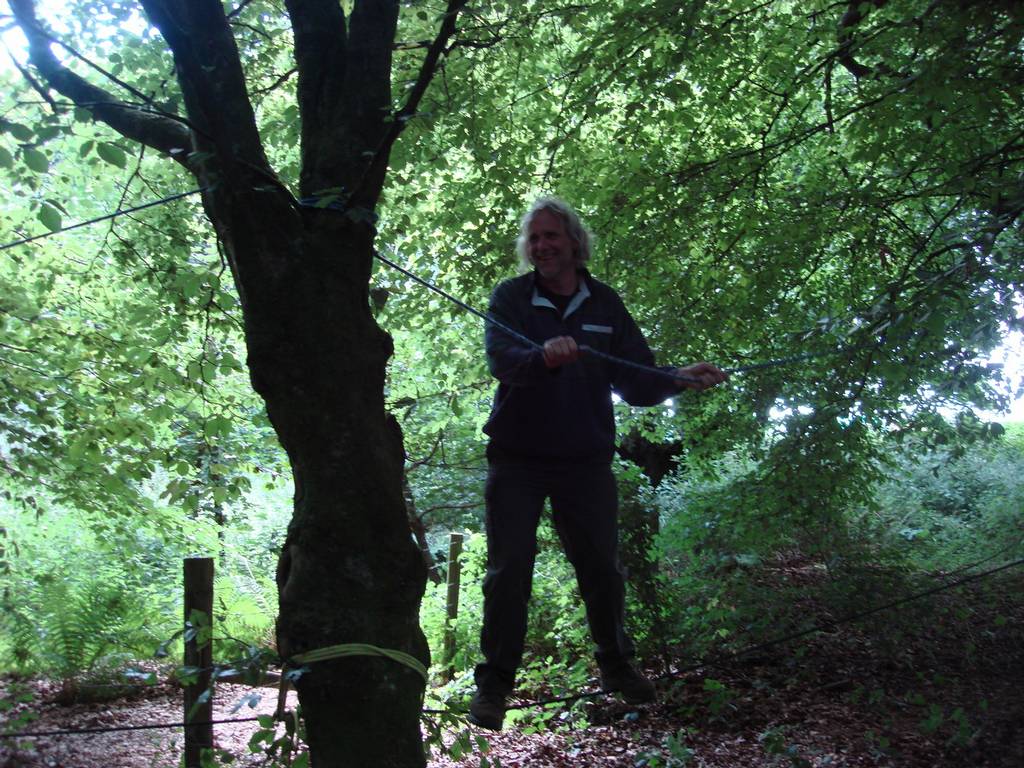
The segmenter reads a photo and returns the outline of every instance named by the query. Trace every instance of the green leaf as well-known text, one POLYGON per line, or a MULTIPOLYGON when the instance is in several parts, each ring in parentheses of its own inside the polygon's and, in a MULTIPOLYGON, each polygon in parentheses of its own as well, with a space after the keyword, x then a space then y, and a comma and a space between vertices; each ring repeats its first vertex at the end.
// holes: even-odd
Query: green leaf
POLYGON ((0 147, 0 168, 11 168, 13 164, 13 158, 11 154, 7 149, 0 147))
POLYGON ((93 439, 88 435, 79 435, 76 439, 71 442, 68 448, 68 457, 74 460, 80 459, 91 445, 93 439))
POLYGON ((46 154, 39 150, 27 147, 22 149, 22 156, 25 163, 31 170, 37 173, 46 173, 49 169, 49 160, 46 154))
POLYGON ((37 215, 40 222, 52 232, 60 230, 62 226, 62 217, 58 210, 48 203, 43 203, 37 215))
POLYGON ((251 752, 256 752, 260 751, 260 745, 265 742, 268 744, 272 743, 274 739, 274 732, 271 730, 259 730, 254 733, 248 742, 248 746, 251 752))
POLYGON ((26 126, 16 123, 6 123, 5 128, 17 141, 27 142, 33 140, 34 134, 32 130, 26 126))
POLYGON ((120 168, 124 168, 127 162, 125 152, 119 147, 106 141, 97 145, 96 149, 97 153, 101 159, 110 164, 120 168))

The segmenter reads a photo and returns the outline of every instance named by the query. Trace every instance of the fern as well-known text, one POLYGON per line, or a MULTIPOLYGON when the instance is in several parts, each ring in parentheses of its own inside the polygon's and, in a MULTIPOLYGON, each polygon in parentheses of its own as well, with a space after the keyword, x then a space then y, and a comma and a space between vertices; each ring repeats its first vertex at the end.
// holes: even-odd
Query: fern
POLYGON ((89 673, 105 658, 116 652, 131 650, 126 646, 139 637, 145 618, 145 596, 118 565, 107 559, 92 557, 72 568, 64 568, 18 584, 19 601, 5 600, 0 611, 0 624, 8 640, 8 645, 0 649, 0 660, 25 671, 34 670, 64 681, 89 673))

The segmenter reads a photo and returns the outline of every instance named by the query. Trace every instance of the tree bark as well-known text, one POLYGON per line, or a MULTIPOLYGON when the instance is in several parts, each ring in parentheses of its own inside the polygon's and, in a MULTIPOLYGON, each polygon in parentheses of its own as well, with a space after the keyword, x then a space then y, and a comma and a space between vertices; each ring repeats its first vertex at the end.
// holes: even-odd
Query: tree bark
MULTIPOLYGON (((332 234, 309 238, 319 246, 320 271, 297 274, 266 323, 251 323, 249 362, 254 387, 264 397, 271 420, 290 458, 295 484, 295 508, 277 572, 280 601, 278 644, 282 657, 338 643, 359 642, 404 651, 428 663, 427 645, 418 627, 418 608, 425 582, 424 564, 410 536, 402 492, 403 450, 398 424, 385 413, 383 394, 385 365, 391 350, 390 339, 374 323, 367 304, 365 274, 371 254, 371 235, 366 226, 347 222, 339 213, 314 213, 308 227, 332 234)), ((416 673, 390 660, 362 658, 316 664, 297 684, 316 766, 422 765, 419 718, 424 682, 416 673)))
POLYGON ((406 505, 406 512, 411 532, 423 559, 424 564, 427 570, 427 576, 430 581, 436 584, 441 583, 442 579, 434 556, 430 549, 427 537, 427 529, 422 517, 417 512, 414 495, 408 479, 408 470, 403 475, 403 494, 406 505))

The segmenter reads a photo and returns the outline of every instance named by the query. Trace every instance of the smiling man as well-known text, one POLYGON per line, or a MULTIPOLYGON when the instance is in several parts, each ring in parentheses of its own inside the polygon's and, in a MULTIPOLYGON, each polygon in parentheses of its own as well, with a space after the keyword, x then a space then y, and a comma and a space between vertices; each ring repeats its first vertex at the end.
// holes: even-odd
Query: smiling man
POLYGON ((621 365, 581 352, 581 345, 645 366, 654 366, 653 353, 617 293, 591 276, 583 266, 590 257, 592 237, 570 206, 555 197, 538 198, 523 218, 516 250, 531 272, 499 284, 491 297, 490 312, 495 319, 542 345, 541 349, 527 347, 494 325, 486 326, 486 349, 490 370, 499 383, 490 417, 483 430, 490 438, 487 453, 489 466, 485 492, 488 553, 481 648, 485 660, 475 669, 477 689, 470 706, 470 720, 482 727, 499 730, 522 656, 536 547, 536 531, 545 500, 550 499, 554 525, 576 574, 596 652, 603 691, 619 691, 628 703, 653 702, 655 687, 633 665, 634 646, 624 628, 624 581, 618 562, 617 491, 611 465, 615 444, 612 392, 633 405, 656 405, 684 389, 703 390, 725 381, 725 374, 709 362, 662 370, 681 378, 621 365))

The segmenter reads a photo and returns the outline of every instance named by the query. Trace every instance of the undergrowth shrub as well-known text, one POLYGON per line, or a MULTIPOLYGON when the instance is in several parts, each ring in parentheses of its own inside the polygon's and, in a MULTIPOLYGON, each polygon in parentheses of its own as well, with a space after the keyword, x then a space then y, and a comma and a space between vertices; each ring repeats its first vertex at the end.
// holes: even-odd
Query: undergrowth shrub
POLYGON ((878 489, 879 509, 867 525, 876 540, 905 550, 918 566, 930 570, 948 570, 1001 553, 1007 558, 1024 549, 1024 446, 1015 439, 1012 430, 1008 437, 986 444, 978 443, 963 449, 944 447, 929 450, 918 444, 910 444, 893 450, 890 461, 891 471, 878 489))
MULTIPOLYGON (((574 574, 550 521, 545 517, 538 530, 538 552, 535 569, 524 658, 519 679, 524 686, 557 684, 579 678, 579 672, 570 674, 584 659, 584 668, 590 663, 591 643, 583 605, 578 593, 574 574)), ((486 570, 486 537, 480 534, 467 537, 463 547, 459 613, 454 623, 455 648, 452 666, 456 675, 469 673, 480 660, 479 638, 482 621, 482 585, 486 570)), ((429 643, 435 671, 441 668, 445 625, 446 584, 429 583, 421 606, 420 622, 429 643)))
POLYGON ((7 537, 0 595, 0 668, 62 680, 67 696, 77 687, 109 686, 130 660, 150 657, 161 639, 170 633, 180 614, 166 586, 170 549, 159 534, 144 527, 119 527, 115 521, 100 520, 52 506, 44 515, 8 508, 3 509, 7 537))
POLYGON ((169 627, 172 619, 150 589, 113 557, 97 551, 63 551, 64 562, 47 564, 36 561, 33 568, 12 578, 0 612, 0 623, 6 640, 0 647, 0 664, 22 671, 59 679, 67 686, 79 678, 109 679, 111 669, 122 666, 132 659, 150 655, 161 626, 169 627))
POLYGON ((569 670, 578 658, 591 656, 592 646, 584 606, 578 590, 575 573, 565 554, 550 518, 545 515, 538 530, 538 553, 535 567, 526 643, 526 663, 540 658, 546 666, 569 670))
POLYGON ((786 536, 766 536, 768 529, 758 521, 757 488, 751 478, 757 464, 737 456, 727 456, 715 463, 710 472, 698 473, 691 471, 666 479, 657 495, 662 521, 657 543, 663 601, 666 609, 662 618, 669 633, 668 644, 680 644, 688 655, 699 656, 737 634, 753 619, 747 606, 764 601, 744 598, 755 585, 750 572, 774 549, 792 545, 786 536))
MULTIPOLYGON (((658 549, 665 606, 663 617, 680 649, 695 656, 805 629, 821 618, 841 619, 935 585, 926 574, 935 570, 949 571, 977 562, 1004 561, 1024 553, 1024 443, 1012 429, 1008 438, 991 443, 926 450, 916 443, 901 447, 862 428, 830 423, 817 435, 810 416, 788 430, 760 461, 729 454, 700 472, 689 470, 666 479, 656 496, 662 515, 658 549)), ((937 608, 925 601, 863 619, 863 625, 891 638, 930 620, 937 608)))
MULTIPOLYGON (((460 562, 461 568, 458 616, 452 624, 454 635, 454 654, 451 666, 457 675, 472 669, 479 659, 479 634, 482 621, 482 594, 480 589, 486 568, 486 538, 482 535, 470 535, 465 538, 460 562)), ((420 610, 420 623, 429 644, 433 671, 440 671, 443 661, 444 634, 447 622, 446 609, 448 564, 444 564, 444 577, 440 583, 428 582, 420 610)))
POLYGON ((277 613, 277 599, 276 586, 270 577, 251 574, 241 574, 236 571, 229 571, 214 578, 214 640, 213 653, 215 659, 230 658, 237 654, 240 647, 269 647, 274 645, 274 624, 277 613))
POLYGON ((701 468, 685 467, 683 472, 665 481, 657 497, 663 513, 658 543, 664 587, 672 611, 666 618, 678 644, 689 654, 700 657, 714 649, 729 650, 805 627, 814 607, 828 601, 821 585, 858 572, 873 556, 872 548, 859 540, 852 527, 849 509, 872 507, 871 485, 878 471, 872 460, 876 450, 871 433, 860 424, 822 415, 794 416, 786 421, 759 460, 733 453, 701 468))
POLYGON ((113 514, 104 518, 48 503, 45 515, 0 503, 0 669, 63 679, 68 687, 114 689, 127 670, 155 655, 180 664, 182 649, 182 559, 192 553, 218 554, 214 589, 215 657, 229 659, 272 644, 278 597, 273 577, 279 543, 287 523, 288 505, 280 500, 285 491, 271 493, 262 488, 248 515, 229 515, 230 523, 222 527, 205 516, 185 516, 180 509, 156 504, 143 516, 128 520, 113 514))

